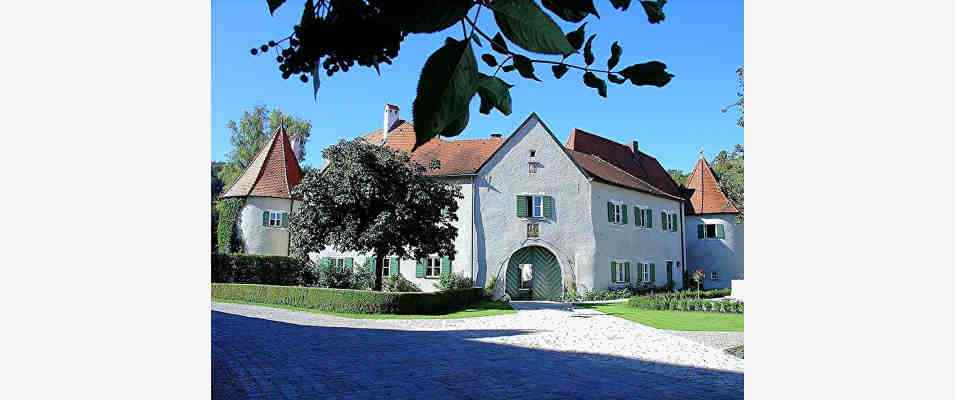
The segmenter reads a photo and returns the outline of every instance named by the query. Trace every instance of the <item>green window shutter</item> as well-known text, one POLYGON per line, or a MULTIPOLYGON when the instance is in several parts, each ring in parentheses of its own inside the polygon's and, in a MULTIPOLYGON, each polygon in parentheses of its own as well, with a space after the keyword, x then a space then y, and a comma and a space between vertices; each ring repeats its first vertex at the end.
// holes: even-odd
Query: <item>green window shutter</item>
POLYGON ((678 225, 678 215, 676 214, 671 214, 671 231, 675 232, 679 232, 678 225))
POLYGON ((267 211, 263 211, 263 217, 262 222, 263 220, 263 226, 268 226, 269 218, 269 212, 267 211))
POLYGON ((628 222, 628 216, 627 211, 628 209, 629 208, 624 205, 621 206, 622 216, 622 224, 627 224, 628 222))
POLYGON ((634 218, 634 222, 636 226, 640 226, 640 222, 641 218, 639 208, 635 206, 633 209, 634 218))
POLYGON ((722 224, 717 224, 716 227, 716 237, 719 239, 724 239, 725 237, 724 225, 722 224))
MULTIPOLYGON (((377 266, 376 268, 377 262, 377 258, 373 256, 371 256, 366 259, 366 263, 369 263, 369 267, 372 274, 376 274, 377 272, 377 266)), ((388 276, 384 274, 383 274, 383 276, 388 276)))
POLYGON ((611 261, 611 282, 616 282, 617 276, 617 263, 613 261, 611 261))
POLYGON ((630 274, 630 262, 624 262, 624 269, 625 281, 629 283, 631 281, 630 274))
POLYGON ((452 271, 451 266, 451 261, 449 257, 444 255, 441 259, 441 272, 442 274, 449 273, 452 271))
POLYGON ((396 276, 400 274, 400 261, 398 257, 394 256, 390 258, 390 264, 389 262, 391 276, 392 275, 396 276))
POLYGON ((644 264, 638 261, 637 266, 637 282, 641 282, 643 278, 643 272, 644 264))
POLYGON ((608 222, 614 222, 614 207, 612 203, 608 201, 607 205, 608 213, 608 222))
POLYGON ((517 217, 528 217, 528 210, 527 205, 526 196, 518 195, 517 198, 517 217))
POLYGON ((425 267, 426 259, 424 258, 420 258, 416 266, 416 277, 419 278, 423 278, 425 275, 425 267))
POLYGON ((646 227, 648 228, 652 228, 653 226, 652 209, 647 208, 649 209, 646 209, 646 218, 647 216, 646 223, 646 227))
POLYGON ((705 225, 703 224, 698 224, 698 237, 699 239, 703 239, 705 235, 705 225))
POLYGON ((321 257, 320 260, 319 264, 320 268, 321 271, 325 272, 329 271, 330 267, 330 258, 328 257, 321 257))
POLYGON ((345 259, 344 264, 346 270, 351 271, 353 270, 353 258, 351 257, 349 257, 345 259))
POLYGON ((655 276, 655 265, 654 263, 650 263, 649 265, 650 271, 650 280, 651 282, 655 282, 656 281, 655 276))
POLYGON ((553 218, 554 199, 550 196, 543 196, 543 210, 545 218, 553 218))
POLYGON ((668 224, 667 215, 665 212, 661 211, 661 227, 664 231, 668 230, 668 224))
POLYGON ((289 220, 288 219, 288 213, 282 213, 281 216, 281 223, 282 227, 287 228, 289 220))

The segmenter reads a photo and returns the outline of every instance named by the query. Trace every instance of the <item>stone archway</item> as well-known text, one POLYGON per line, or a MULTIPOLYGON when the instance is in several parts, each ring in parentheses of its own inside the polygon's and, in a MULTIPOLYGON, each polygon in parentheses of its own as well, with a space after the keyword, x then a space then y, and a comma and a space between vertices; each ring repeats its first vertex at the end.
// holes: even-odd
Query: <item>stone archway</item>
POLYGON ((506 275, 506 293, 513 299, 551 300, 556 301, 561 300, 563 290, 561 269, 556 256, 549 250, 540 246, 528 246, 518 250, 509 258, 506 275), (528 283, 527 274, 531 278, 528 283))

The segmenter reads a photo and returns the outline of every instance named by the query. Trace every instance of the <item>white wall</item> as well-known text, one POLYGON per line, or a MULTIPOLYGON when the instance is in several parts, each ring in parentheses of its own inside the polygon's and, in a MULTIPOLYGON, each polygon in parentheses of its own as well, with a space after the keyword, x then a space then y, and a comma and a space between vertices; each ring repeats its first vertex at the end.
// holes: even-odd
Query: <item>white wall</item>
POLYGON ((263 226, 262 221, 262 212, 268 210, 287 212, 291 212, 292 200, 275 198, 259 197, 247 197, 245 205, 240 213, 239 232, 247 254, 288 256, 289 235, 287 228, 275 228, 263 226))
POLYGON ((705 288, 730 288, 732 279, 744 279, 743 248, 744 238, 743 224, 737 224, 735 214, 710 214, 702 216, 687 216, 686 223, 687 261, 690 271, 700 268, 706 270, 706 278, 703 284, 705 288), (725 234, 725 239, 698 239, 697 225, 702 223, 723 223, 725 234), (719 271, 720 280, 716 281, 711 280, 710 271, 719 271))
POLYGON ((592 259, 594 242, 591 220, 590 183, 566 154, 561 146, 535 117, 530 117, 479 172, 476 183, 478 190, 476 214, 476 255, 478 284, 485 284, 490 277, 497 277, 499 290, 505 286, 506 267, 505 263, 514 252, 523 247, 537 245, 548 249, 556 255, 566 282, 575 281, 575 270, 588 270, 592 259), (554 218, 540 220, 540 238, 527 239, 527 224, 530 219, 516 217, 516 195, 543 194, 554 198, 554 218), (535 158, 539 166, 536 174, 529 174, 528 162, 530 150, 536 150, 535 158))
POLYGON ((676 288, 682 287, 682 246, 681 242, 682 228, 675 232, 663 230, 660 211, 679 213, 683 205, 678 201, 594 181, 593 186, 593 224, 596 236, 596 251, 594 257, 594 269, 584 282, 593 290, 603 290, 624 285, 612 283, 610 261, 615 260, 629 261, 631 265, 631 284, 637 284, 637 262, 656 264, 654 285, 659 286, 666 284, 666 260, 674 261, 673 278, 676 288), (619 225, 608 222, 607 201, 624 203, 628 208, 628 220, 626 225, 619 225), (634 206, 651 209, 653 216, 653 228, 641 228, 634 223, 634 206), (681 262, 681 268, 676 268, 676 262, 681 262))

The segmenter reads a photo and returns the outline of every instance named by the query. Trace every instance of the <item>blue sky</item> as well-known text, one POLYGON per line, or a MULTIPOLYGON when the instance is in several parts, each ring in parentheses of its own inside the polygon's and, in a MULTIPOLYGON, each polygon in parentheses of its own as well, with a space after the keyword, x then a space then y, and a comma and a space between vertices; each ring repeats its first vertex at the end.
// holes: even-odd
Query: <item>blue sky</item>
MULTIPOLYGON (((581 71, 570 70, 561 80, 555 80, 546 65, 537 66, 537 74, 544 83, 525 80, 513 72, 502 77, 512 84, 513 113, 506 117, 494 110, 489 116, 478 113, 478 96, 473 99, 470 124, 458 138, 484 137, 495 131, 509 134, 532 112, 536 112, 563 142, 574 126, 625 143, 638 139, 642 150, 658 158, 665 168, 691 169, 702 146, 708 158, 720 150, 743 142, 743 129, 736 127, 736 112, 720 113, 720 108, 736 100, 736 69, 743 64, 743 1, 680 0, 666 4, 666 19, 662 24, 649 25, 638 3, 625 12, 614 10, 608 1, 596 0, 601 18, 588 17, 587 33, 598 33, 594 41, 595 67, 604 68, 612 40, 618 40, 624 49, 620 66, 659 59, 675 77, 665 88, 610 84, 608 98, 602 98, 581 83, 581 71)), ((380 128, 384 103, 398 104, 402 118, 410 120, 418 74, 425 60, 448 36, 461 37, 459 25, 434 35, 411 35, 403 42, 399 56, 391 66, 383 65, 379 77, 373 69, 358 68, 323 79, 317 102, 312 98, 311 83, 305 84, 295 78, 282 80, 273 56, 251 56, 248 50, 270 40, 286 36, 300 16, 303 1, 290 1, 270 17, 265 1, 212 1, 212 106, 211 131, 213 160, 224 160, 230 149, 227 121, 239 119, 244 111, 263 103, 312 122, 313 128, 304 164, 320 165, 320 151, 329 144, 380 128)), ((482 12, 480 26, 491 35, 496 31, 490 14, 482 12)), ((577 26, 555 18, 566 32, 577 26)), ((485 42, 485 48, 475 48, 477 55, 490 51, 485 42)), ((574 64, 584 64, 581 56, 573 56, 574 64)))

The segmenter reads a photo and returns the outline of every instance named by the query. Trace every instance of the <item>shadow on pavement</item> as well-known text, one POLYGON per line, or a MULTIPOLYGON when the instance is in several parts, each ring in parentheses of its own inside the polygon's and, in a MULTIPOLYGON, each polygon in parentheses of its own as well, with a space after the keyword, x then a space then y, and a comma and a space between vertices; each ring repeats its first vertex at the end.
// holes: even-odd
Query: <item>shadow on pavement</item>
POLYGON ((482 342, 484 338, 530 334, 534 331, 515 330, 404 331, 400 330, 311 326, 299 325, 212 311, 212 398, 217 399, 277 398, 350 398, 427 399, 444 398, 467 399, 544 399, 555 398, 644 399, 738 399, 743 397, 743 374, 697 368, 602 355, 553 351, 482 342))

